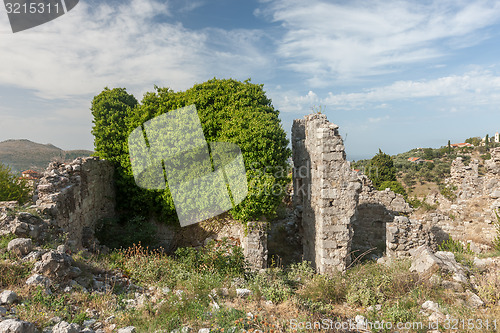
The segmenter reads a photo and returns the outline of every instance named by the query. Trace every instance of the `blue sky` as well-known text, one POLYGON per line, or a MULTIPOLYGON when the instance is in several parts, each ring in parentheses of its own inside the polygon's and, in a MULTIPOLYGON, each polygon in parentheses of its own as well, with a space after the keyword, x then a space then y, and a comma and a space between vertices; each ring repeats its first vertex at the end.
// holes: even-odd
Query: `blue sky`
POLYGON ((377 1, 213 0, 209 1, 173 0, 169 1, 141 0, 108 1, 80 0, 79 4, 66 15, 36 28, 12 34, 4 7, 0 11, 0 140, 25 138, 42 143, 51 143, 64 149, 92 149, 90 102, 104 87, 125 87, 139 99, 156 85, 182 90, 212 78, 251 79, 253 83, 264 84, 265 91, 281 114, 284 128, 289 134, 292 121, 311 112, 311 108, 321 106, 329 120, 340 125, 349 160, 372 157, 380 149, 392 155, 416 147, 438 147, 448 142, 462 142, 468 137, 490 135, 500 130, 500 1, 377 1))

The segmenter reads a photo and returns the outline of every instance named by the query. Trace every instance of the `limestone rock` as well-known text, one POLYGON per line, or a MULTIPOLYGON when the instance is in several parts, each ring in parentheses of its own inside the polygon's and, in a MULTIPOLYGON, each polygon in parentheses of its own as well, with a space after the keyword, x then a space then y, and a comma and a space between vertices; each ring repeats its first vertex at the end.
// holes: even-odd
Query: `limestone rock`
POLYGON ((8 319, 1 322, 0 323, 0 333, 36 333, 36 329, 34 324, 16 319, 8 319))
POLYGON ((466 290, 466 301, 468 306, 475 308, 482 307, 484 304, 480 297, 473 293, 469 290, 466 290))
POLYGON ((436 312, 440 311, 440 308, 438 303, 428 300, 424 302, 421 307, 422 307, 422 309, 432 312, 436 312))
POLYGON ((32 240, 28 238, 18 238, 11 240, 8 244, 7 250, 19 256, 24 256, 31 252, 32 248, 32 240))
POLYGON ((463 283, 467 283, 466 270, 459 264, 456 261, 453 253, 441 251, 434 253, 426 246, 421 246, 413 251, 412 256, 412 264, 410 268, 411 272, 425 273, 429 272, 433 267, 438 268, 447 273, 453 274, 454 280, 463 283))
POLYGON ((136 328, 134 326, 130 326, 128 327, 122 328, 118 330, 118 333, 134 333, 136 332, 136 328))
POLYGON ((9 290, 5 290, 1 293, 0 294, 0 304, 12 304, 18 299, 18 295, 14 292, 9 290))
POLYGON ((27 285, 42 286, 46 288, 50 288, 48 287, 52 284, 51 283, 50 279, 42 275, 38 274, 34 274, 27 279, 26 283, 27 285))
POLYGON ((251 290, 243 288, 237 288, 236 291, 237 297, 245 298, 251 295, 252 294, 251 290))
POLYGON ((71 324, 65 321, 61 321, 53 327, 52 332, 53 333, 79 333, 80 331, 80 327, 78 324, 72 323, 71 324))
POLYGON ((34 272, 49 277, 49 278, 60 279, 65 277, 69 274, 73 260, 69 255, 55 251, 49 251, 42 256, 42 261, 37 262, 34 267, 34 272))

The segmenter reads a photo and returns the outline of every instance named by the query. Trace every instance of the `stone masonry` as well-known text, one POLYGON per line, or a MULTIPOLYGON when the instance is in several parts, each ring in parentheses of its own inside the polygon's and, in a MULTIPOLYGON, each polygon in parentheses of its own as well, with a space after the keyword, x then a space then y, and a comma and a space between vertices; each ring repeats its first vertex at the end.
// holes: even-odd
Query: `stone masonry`
POLYGON ((387 244, 386 229, 387 225, 393 222, 394 218, 400 215, 412 213, 412 209, 408 203, 404 200, 403 196, 388 189, 381 191, 375 189, 370 179, 365 175, 359 175, 363 185, 359 198, 357 209, 357 217, 353 222, 353 229, 354 233, 352 243, 352 248, 355 256, 360 255, 366 251, 370 251, 370 256, 374 255, 378 257, 382 256, 387 244))
POLYGON ((294 120, 292 131, 292 144, 294 171, 293 175, 294 197, 294 202, 299 212, 299 221, 303 229, 303 243, 304 259, 310 261, 319 273, 328 273, 345 270, 350 263, 351 241, 353 232, 352 224, 356 217, 356 209, 361 188, 361 182, 346 160, 343 142, 338 132, 338 126, 328 121, 324 114, 311 114, 302 119, 294 120))
POLYGON ((409 257, 412 250, 420 246, 429 246, 432 250, 436 251, 438 245, 435 239, 435 236, 428 226, 404 216, 396 216, 392 221, 388 223, 384 229, 386 233, 386 241, 387 245, 386 250, 386 256, 389 258, 396 258, 409 257))
POLYGON ((76 247, 80 247, 85 242, 85 238, 92 235, 96 223, 99 219, 114 217, 115 198, 113 176, 113 166, 107 161, 101 160, 97 157, 78 158, 68 164, 53 162, 49 165, 39 183, 37 190, 38 199, 36 203, 42 212, 48 216, 67 233, 70 239, 76 247))

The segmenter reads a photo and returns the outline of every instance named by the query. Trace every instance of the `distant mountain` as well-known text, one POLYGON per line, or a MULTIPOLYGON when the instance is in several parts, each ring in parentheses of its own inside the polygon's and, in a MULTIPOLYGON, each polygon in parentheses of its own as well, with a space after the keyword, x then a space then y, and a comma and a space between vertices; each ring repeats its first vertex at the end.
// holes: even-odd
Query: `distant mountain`
POLYGON ((82 156, 89 156, 94 152, 87 150, 71 150, 65 151, 51 144, 41 144, 30 141, 30 140, 23 139, 21 140, 8 140, 0 142, 0 163, 8 165, 15 172, 19 172, 28 169, 32 169, 38 171, 43 171, 52 160, 69 161, 82 156))

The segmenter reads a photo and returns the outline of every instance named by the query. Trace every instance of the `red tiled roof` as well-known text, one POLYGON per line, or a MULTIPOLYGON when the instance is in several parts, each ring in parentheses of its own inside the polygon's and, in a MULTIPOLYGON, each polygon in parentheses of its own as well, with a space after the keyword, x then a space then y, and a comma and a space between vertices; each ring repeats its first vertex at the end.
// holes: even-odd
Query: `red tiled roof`
POLYGON ((22 174, 38 174, 38 172, 30 169, 28 170, 22 171, 22 174))

